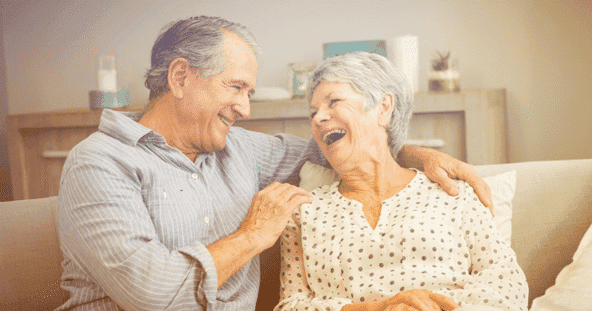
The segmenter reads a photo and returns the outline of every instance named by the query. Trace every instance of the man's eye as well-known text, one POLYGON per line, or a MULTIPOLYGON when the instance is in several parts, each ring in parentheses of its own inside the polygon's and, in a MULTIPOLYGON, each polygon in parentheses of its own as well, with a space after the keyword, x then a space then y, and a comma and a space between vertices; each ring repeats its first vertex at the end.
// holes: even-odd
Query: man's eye
POLYGON ((312 119, 316 116, 317 112, 312 112, 310 118, 312 119))
POLYGON ((330 105, 328 106, 331 106, 336 103, 340 101, 340 99, 331 99, 330 101, 330 105))
POLYGON ((234 85, 236 86, 231 86, 234 88, 238 90, 241 90, 241 86, 234 85))

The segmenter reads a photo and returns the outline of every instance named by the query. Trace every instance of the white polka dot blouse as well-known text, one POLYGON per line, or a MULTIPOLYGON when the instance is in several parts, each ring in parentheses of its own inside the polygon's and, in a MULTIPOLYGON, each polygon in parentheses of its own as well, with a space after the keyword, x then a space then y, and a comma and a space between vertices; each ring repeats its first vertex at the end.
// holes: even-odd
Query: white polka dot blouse
POLYGON ((320 187, 313 191, 313 202, 297 209, 280 239, 282 256, 280 302, 274 310, 338 310, 348 304, 385 300, 400 292, 415 289, 425 289, 450 297, 460 305, 487 305, 506 310, 527 310, 528 288, 524 274, 516 261, 515 253, 500 235, 494 224, 489 210, 482 205, 471 187, 458 180, 459 195, 454 197, 448 195, 420 171, 405 189, 383 202, 378 223, 374 229, 367 222, 359 202, 345 198, 338 191, 338 182, 320 187))

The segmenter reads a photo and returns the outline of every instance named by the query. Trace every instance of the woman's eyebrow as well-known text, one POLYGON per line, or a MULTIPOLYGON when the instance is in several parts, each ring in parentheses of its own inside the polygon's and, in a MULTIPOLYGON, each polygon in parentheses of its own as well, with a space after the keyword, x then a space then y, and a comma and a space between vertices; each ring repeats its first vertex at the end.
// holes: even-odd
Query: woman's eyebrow
MULTIPOLYGON (((329 100, 332 96, 334 93, 335 92, 331 92, 325 96, 324 99, 325 100, 329 100)), ((313 106, 312 103, 309 105, 309 109, 315 109, 317 108, 313 106)))

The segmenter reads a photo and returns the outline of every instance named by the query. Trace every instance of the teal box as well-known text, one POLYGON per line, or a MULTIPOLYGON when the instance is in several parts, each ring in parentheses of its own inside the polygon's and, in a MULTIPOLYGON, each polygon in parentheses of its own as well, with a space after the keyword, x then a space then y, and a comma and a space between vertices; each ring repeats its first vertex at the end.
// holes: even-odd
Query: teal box
POLYGON ((334 56, 338 55, 342 55, 350 52, 361 51, 375 53, 385 57, 387 56, 386 44, 386 40, 371 40, 369 41, 361 41, 345 42, 325 43, 323 47, 324 49, 324 59, 334 56))
POLYGON ((129 90, 121 90, 115 93, 111 92, 96 91, 94 90, 89 92, 90 108, 92 109, 115 108, 125 106, 129 104, 129 90))

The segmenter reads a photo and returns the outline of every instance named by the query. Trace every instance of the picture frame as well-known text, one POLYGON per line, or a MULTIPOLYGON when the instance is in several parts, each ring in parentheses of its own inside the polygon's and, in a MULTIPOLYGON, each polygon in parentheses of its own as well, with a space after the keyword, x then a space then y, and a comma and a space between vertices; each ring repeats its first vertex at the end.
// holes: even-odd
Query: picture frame
POLYGON ((288 90, 290 90, 291 96, 293 98, 304 97, 306 94, 306 90, 311 75, 316 68, 318 64, 314 61, 309 61, 305 62, 296 62, 288 64, 288 90))
POLYGON ((359 41, 341 42, 325 43, 323 46, 324 59, 326 59, 333 56, 346 54, 346 53, 358 51, 363 51, 378 54, 382 56, 387 57, 387 45, 386 40, 368 40, 366 41, 359 41))

